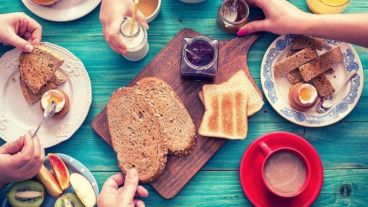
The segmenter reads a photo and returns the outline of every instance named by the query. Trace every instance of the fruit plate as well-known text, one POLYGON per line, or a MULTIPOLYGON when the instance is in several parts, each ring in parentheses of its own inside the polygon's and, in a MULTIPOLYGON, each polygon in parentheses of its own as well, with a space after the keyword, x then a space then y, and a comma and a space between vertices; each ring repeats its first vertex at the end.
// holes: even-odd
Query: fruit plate
MULTIPOLYGON (((58 54, 64 59, 64 63, 61 67, 61 71, 67 78, 67 82, 58 88, 62 90, 68 95, 71 102, 69 114, 62 118, 54 118, 46 122, 38 132, 38 136, 42 145, 46 148, 54 146, 61 142, 70 138, 82 124, 88 113, 92 100, 92 92, 90 79, 86 70, 82 62, 69 51, 66 49, 50 43, 42 43, 47 47, 54 52, 58 54)), ((4 54, 0 59, 0 71, 2 71, 0 78, 0 137, 8 142, 15 140, 32 128, 34 131, 44 115, 38 102, 32 105, 28 104, 23 96, 19 81, 20 74, 18 70, 20 50, 14 49, 4 54)))
POLYGON ((334 73, 325 75, 337 89, 346 77, 349 71, 356 70, 357 74, 341 92, 337 96, 334 106, 327 112, 323 114, 320 114, 313 108, 305 112, 298 111, 290 107, 288 96, 289 88, 292 86, 289 82, 286 77, 278 78, 274 78, 273 67, 281 58, 285 57, 286 52, 290 47, 295 36, 291 35, 285 35, 277 38, 269 47, 264 55, 261 67, 261 81, 263 91, 268 101, 277 113, 286 119, 295 124, 307 127, 321 127, 333 124, 339 121, 345 117, 354 109, 358 102, 362 92, 364 79, 363 76, 363 68, 359 57, 356 51, 350 44, 333 40, 324 39, 324 49, 317 52, 320 54, 335 46, 339 45, 343 54, 344 59, 344 63, 340 63, 333 67, 334 73))
POLYGON ((60 0, 52 6, 44 6, 38 5, 34 3, 30 0, 22 0, 23 4, 33 13, 38 16, 49 21, 62 22, 70 21, 78 19, 88 14, 96 8, 100 4, 101 0, 60 0))
MULTIPOLYGON (((98 196, 99 192, 99 188, 95 179, 91 172, 81 163, 77 160, 69 156, 64 154, 56 153, 56 155, 60 157, 64 162, 66 164, 70 174, 74 173, 78 173, 84 176, 91 184, 95 192, 96 197, 98 196)), ((42 205, 42 207, 49 207, 54 206, 56 199, 47 194, 46 195, 45 199, 42 205)), ((11 207, 6 197, 2 203, 1 207, 11 207)), ((50 164, 47 158, 46 157, 45 163, 44 163, 47 168, 50 169, 50 164)), ((74 192, 71 186, 63 193, 68 192, 74 192)))

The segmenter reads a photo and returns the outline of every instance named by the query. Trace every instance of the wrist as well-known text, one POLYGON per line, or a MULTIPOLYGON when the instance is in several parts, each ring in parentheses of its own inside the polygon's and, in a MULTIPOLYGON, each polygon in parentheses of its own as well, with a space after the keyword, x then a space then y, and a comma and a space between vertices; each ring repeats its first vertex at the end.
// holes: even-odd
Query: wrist
POLYGON ((298 14, 296 18, 295 17, 294 22, 289 30, 290 30, 289 33, 292 34, 309 34, 311 30, 312 25, 316 20, 313 19, 317 16, 316 15, 309 13, 303 12, 299 14, 298 14))

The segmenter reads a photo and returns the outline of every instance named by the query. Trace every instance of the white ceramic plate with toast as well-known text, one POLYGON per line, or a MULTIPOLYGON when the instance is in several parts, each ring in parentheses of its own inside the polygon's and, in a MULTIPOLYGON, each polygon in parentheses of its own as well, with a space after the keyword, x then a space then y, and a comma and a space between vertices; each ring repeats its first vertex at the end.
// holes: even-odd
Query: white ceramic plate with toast
POLYGON ((357 70, 357 74, 336 97, 335 100, 334 105, 328 112, 321 114, 316 111, 316 106, 304 112, 293 109, 290 105, 288 96, 289 90, 292 85, 287 79, 286 77, 276 78, 274 76, 274 65, 280 60, 285 57, 288 50, 292 43, 295 36, 291 35, 285 35, 277 38, 268 48, 264 56, 261 67, 261 79, 263 91, 268 101, 275 110, 279 114, 286 119, 295 124, 308 127, 321 127, 333 124, 339 121, 345 117, 354 109, 358 102, 362 92, 364 80, 362 64, 358 55, 354 48, 350 44, 332 40, 324 40, 324 48, 318 52, 319 55, 325 52, 332 47, 339 45, 343 54, 344 63, 340 63, 333 67, 334 73, 325 75, 335 88, 339 88, 340 84, 344 81, 349 71, 357 70))
POLYGON ((22 0, 23 4, 33 13, 38 16, 49 21, 62 22, 70 21, 78 19, 90 13, 100 4, 101 0, 60 0, 54 4, 50 6, 42 6, 34 3, 30 0, 22 0))
MULTIPOLYGON (((43 43, 47 48, 56 53, 64 59, 64 64, 60 67, 61 71, 67 78, 66 83, 57 88, 63 90, 68 96, 71 102, 69 113, 64 117, 59 119, 53 118, 45 123, 38 133, 42 145, 46 148, 54 146, 61 142, 70 138, 77 130, 81 126, 87 115, 92 101, 92 94, 90 78, 82 62, 69 51, 59 46, 49 43, 43 43)), ((4 54, 0 59, 0 69, 1 73, 0 80, 0 137, 8 142, 15 140, 25 133, 29 130, 35 130, 43 116, 40 104, 40 101, 32 105, 28 104, 22 93, 20 85, 19 56, 22 52, 17 49, 14 49, 4 54)))

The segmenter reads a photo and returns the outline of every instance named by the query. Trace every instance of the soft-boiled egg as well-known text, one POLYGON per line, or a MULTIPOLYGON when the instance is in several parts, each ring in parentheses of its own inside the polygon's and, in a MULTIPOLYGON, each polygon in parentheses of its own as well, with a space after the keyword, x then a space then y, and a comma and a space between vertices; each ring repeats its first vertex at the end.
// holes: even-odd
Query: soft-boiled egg
POLYGON ((57 90, 50 90, 43 94, 43 95, 41 99, 41 105, 44 110, 54 101, 56 104, 56 108, 55 113, 58 113, 62 111, 65 106, 65 102, 66 102, 64 95, 61 91, 57 90))
POLYGON ((294 108, 300 111, 304 111, 314 106, 318 98, 318 93, 316 89, 313 85, 304 83, 300 83, 291 87, 289 93, 289 97, 290 105, 294 108))

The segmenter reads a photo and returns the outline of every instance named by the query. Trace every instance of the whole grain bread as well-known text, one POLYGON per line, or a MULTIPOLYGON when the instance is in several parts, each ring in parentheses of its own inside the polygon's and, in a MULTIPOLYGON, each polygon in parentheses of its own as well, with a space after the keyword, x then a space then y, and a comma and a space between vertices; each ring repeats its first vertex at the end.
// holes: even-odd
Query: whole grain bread
POLYGON ((317 58, 304 65, 302 65, 299 69, 300 72, 302 77, 305 82, 308 82, 314 78, 325 72, 331 68, 335 65, 342 62, 343 60, 343 55, 339 46, 337 46, 326 52, 317 58))
POLYGON ((307 47, 291 56, 281 60, 274 65, 274 71, 275 77, 281 77, 285 75, 291 71, 305 64, 314 59, 318 56, 316 51, 307 47))
POLYGON ((310 48, 316 50, 320 50, 323 48, 324 40, 321 38, 309 37, 311 36, 297 35, 293 40, 293 42, 291 48, 293 50, 301 50, 306 48, 310 48))
POLYGON ((178 156, 189 154, 195 145, 195 133, 196 135, 194 124, 188 111, 187 111, 180 98, 167 83, 157 78, 151 77, 140 79, 136 84, 136 88, 137 86, 145 95, 147 102, 151 104, 167 136, 167 143, 168 149, 170 154, 174 154, 178 156))
POLYGON ((35 46, 32 52, 28 53, 24 52, 20 54, 19 61, 20 61, 19 66, 21 78, 27 86, 34 94, 38 93, 41 88, 49 81, 53 79, 55 75, 55 71, 58 70, 63 63, 63 59, 53 52, 44 46, 40 45, 41 46, 35 46))
POLYGON ((315 86, 320 97, 324 97, 332 95, 335 93, 335 89, 331 82, 328 80, 325 74, 322 74, 314 78, 310 81, 311 84, 315 86))
MULTIPOLYGON (((287 74, 287 79, 293 84, 299 83, 302 79, 301 75, 298 69, 299 68, 295 69, 291 71, 287 74)), ((299 49, 290 49, 287 54, 287 57, 289 57, 300 51, 299 49)))
POLYGON ((107 106, 107 115, 109 131, 111 136, 112 145, 117 155, 119 166, 125 174, 130 168, 136 168, 139 174, 139 180, 143 182, 151 182, 158 178, 164 170, 167 159, 168 148, 166 144, 167 136, 157 119, 151 105, 147 102, 145 97, 142 91, 135 87, 133 88, 128 87, 119 89, 112 94, 107 106))

